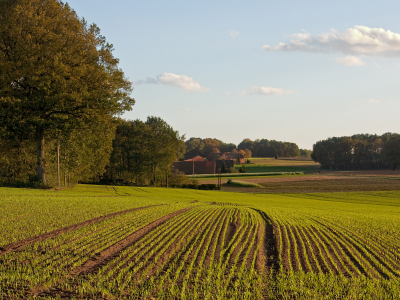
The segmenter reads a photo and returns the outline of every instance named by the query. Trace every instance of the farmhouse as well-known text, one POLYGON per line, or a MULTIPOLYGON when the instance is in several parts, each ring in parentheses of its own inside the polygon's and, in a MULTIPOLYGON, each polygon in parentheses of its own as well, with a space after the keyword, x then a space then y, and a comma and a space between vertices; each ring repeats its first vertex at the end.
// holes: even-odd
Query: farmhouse
POLYGON ((211 153, 207 156, 207 160, 210 161, 221 160, 225 161, 229 160, 233 160, 238 163, 244 163, 244 157, 241 153, 237 152, 238 153, 228 152, 224 152, 223 154, 219 153, 211 153))
POLYGON ((216 162, 214 161, 205 161, 203 158, 203 161, 190 160, 188 161, 180 161, 173 163, 173 167, 177 170, 186 174, 215 174, 216 172, 216 162))

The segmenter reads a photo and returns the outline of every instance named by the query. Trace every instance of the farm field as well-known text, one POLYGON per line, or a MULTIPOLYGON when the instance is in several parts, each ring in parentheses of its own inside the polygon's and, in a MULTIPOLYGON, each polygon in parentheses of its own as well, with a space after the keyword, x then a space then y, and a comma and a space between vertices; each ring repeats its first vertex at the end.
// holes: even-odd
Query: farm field
POLYGON ((0 299, 58 299, 62 298, 81 299, 400 299, 400 293, 400 194, 400 190, 326 193, 246 194, 221 191, 79 185, 73 189, 60 191, 0 188, 0 299))
MULTIPOLYGON (((251 164, 245 164, 247 172, 251 173, 266 172, 315 172, 315 170, 320 168, 320 164, 313 161, 309 158, 295 157, 297 158, 281 158, 277 159, 271 158, 250 158, 251 164)), ((234 166, 238 169, 243 165, 239 164, 234 166)))
MULTIPOLYGON (((230 177, 234 181, 239 180, 243 182, 252 183, 261 186, 255 189, 242 189, 238 187, 234 187, 226 185, 222 187, 225 191, 255 193, 301 193, 324 192, 340 192, 363 191, 396 191, 400 190, 400 177, 398 172, 392 172, 392 176, 364 176, 366 175, 359 176, 339 175, 332 172, 326 175, 309 175, 258 177, 230 177)), ((212 183, 216 184, 217 180, 202 179, 198 183, 212 183)), ((223 183, 227 182, 228 178, 222 178, 223 183)))

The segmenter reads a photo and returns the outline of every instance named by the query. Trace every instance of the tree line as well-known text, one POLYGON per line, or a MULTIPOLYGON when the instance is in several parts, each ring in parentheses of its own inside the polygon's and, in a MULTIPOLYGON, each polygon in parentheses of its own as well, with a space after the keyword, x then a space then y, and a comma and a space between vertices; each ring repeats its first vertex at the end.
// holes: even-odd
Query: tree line
MULTIPOLYGON (((257 139, 253 141, 247 138, 242 141, 238 146, 239 150, 249 149, 254 157, 276 157, 274 156, 283 157, 297 157, 301 156, 300 150, 296 143, 284 142, 274 140, 262 139, 257 139)), ((307 156, 306 151, 302 155, 307 156)))
POLYGON ((352 136, 334 137, 319 141, 313 145, 313 151, 311 156, 314 161, 320 163, 323 168, 348 170, 361 169, 399 169, 400 165, 400 135, 395 133, 386 133, 382 135, 358 134, 352 136))

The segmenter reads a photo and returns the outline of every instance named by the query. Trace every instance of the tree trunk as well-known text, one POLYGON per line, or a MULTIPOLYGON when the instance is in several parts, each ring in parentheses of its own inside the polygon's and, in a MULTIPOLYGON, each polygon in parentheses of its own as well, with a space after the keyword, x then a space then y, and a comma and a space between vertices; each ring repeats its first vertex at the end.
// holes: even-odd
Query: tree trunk
POLYGON ((58 138, 57 143, 57 182, 59 188, 60 186, 60 141, 58 138))
POLYGON ((42 184, 46 184, 46 170, 45 151, 45 147, 44 132, 43 128, 39 127, 37 127, 37 133, 36 137, 37 141, 37 177, 38 181, 42 182, 42 184))
MULTIPOLYGON (((66 186, 66 171, 64 166, 64 186, 66 186)), ((66 164, 67 160, 67 156, 65 153, 64 158, 64 164, 66 164)))

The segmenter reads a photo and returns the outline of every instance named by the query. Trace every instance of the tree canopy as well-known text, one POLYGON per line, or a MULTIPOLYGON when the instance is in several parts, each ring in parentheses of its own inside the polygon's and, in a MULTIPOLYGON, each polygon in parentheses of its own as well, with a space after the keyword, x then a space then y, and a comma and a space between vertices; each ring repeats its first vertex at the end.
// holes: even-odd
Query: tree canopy
POLYGON ((311 156, 313 160, 320 163, 322 167, 336 169, 369 169, 392 168, 400 168, 400 163, 399 159, 400 155, 400 134, 386 133, 381 136, 366 134, 359 134, 351 136, 334 137, 319 141, 313 145, 313 152, 311 156))
POLYGON ((45 183, 46 179, 45 138, 60 132, 64 133, 81 127, 89 123, 91 119, 108 118, 130 109, 135 102, 130 96, 131 84, 118 67, 119 60, 112 55, 113 46, 106 41, 95 24, 89 25, 74 12, 68 5, 56 0, 10 0, 1 2, 0 11, 0 125, 3 129, 3 138, 24 140, 35 134, 37 145, 37 174, 39 179, 45 183))
POLYGON ((298 146, 294 143, 263 139, 259 140, 260 139, 253 141, 249 139, 244 139, 238 146, 238 150, 245 150, 247 149, 251 151, 253 157, 272 157, 276 156, 283 157, 296 157, 300 156, 300 151, 298 146))
POLYGON ((113 150, 110 165, 107 174, 112 180, 118 177, 139 184, 157 183, 165 179, 171 172, 171 164, 181 158, 185 152, 186 148, 184 141, 184 136, 180 136, 178 131, 173 130, 173 128, 160 118, 151 116, 147 118, 146 123, 140 120, 130 121, 120 120, 116 133, 116 137, 113 143, 113 150))

